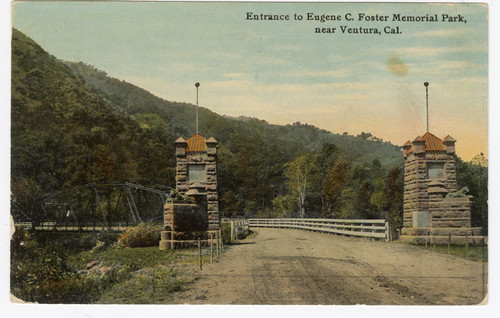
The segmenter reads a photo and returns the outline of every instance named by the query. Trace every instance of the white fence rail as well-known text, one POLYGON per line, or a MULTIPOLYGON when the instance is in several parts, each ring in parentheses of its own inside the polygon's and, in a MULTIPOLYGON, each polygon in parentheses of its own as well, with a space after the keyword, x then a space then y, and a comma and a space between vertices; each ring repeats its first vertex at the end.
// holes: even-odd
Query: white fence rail
POLYGON ((249 219, 250 227, 284 228, 293 229, 299 229, 338 234, 352 236, 356 236, 381 239, 390 240, 390 230, 388 222, 382 219, 366 220, 332 219, 304 219, 294 218, 284 219, 249 219))

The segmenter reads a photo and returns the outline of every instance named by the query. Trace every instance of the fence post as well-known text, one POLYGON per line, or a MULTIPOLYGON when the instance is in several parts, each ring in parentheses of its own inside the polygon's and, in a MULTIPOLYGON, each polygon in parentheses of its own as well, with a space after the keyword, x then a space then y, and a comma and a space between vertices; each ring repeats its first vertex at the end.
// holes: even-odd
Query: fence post
POLYGON ((220 242, 221 252, 223 252, 224 246, 223 248, 224 244, 223 246, 222 230, 221 229, 219 230, 220 232, 221 237, 220 242))
POLYGON ((449 233, 448 236, 448 254, 451 254, 451 233, 449 233))
POLYGON ((202 254, 201 241, 201 237, 198 237, 199 253, 199 260, 200 270, 202 270, 202 254))
POLYGON ((219 241, 220 239, 219 232, 217 232, 216 245, 216 254, 218 260, 219 258, 219 241))
POLYGON ((210 232, 210 264, 214 263, 213 262, 213 232, 210 232))
POLYGON ((155 298, 155 267, 153 267, 152 278, 152 301, 154 304, 155 298))
POLYGON ((386 241, 390 241, 392 240, 390 236, 390 231, 389 222, 386 220, 384 224, 385 226, 385 235, 386 241))
POLYGON ((465 245, 466 251, 466 255, 468 254, 469 250, 469 246, 468 233, 466 233, 465 240, 466 240, 465 245))
POLYGON ((230 241, 232 242, 234 239, 235 222, 236 221, 229 221, 230 223, 230 241))

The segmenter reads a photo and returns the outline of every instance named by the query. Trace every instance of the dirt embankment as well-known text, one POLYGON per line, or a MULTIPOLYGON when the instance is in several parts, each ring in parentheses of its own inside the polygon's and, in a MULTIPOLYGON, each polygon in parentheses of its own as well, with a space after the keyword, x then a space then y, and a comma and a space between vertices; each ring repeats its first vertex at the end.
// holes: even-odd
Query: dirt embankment
POLYGON ((203 270, 198 272, 200 278, 189 290, 174 294, 174 303, 185 304, 338 304, 402 305, 433 304, 464 305, 477 304, 483 300, 487 287, 487 264, 440 253, 408 245, 339 236, 296 230, 258 229, 258 234, 237 245, 233 245, 226 249, 219 263, 204 266, 203 270))

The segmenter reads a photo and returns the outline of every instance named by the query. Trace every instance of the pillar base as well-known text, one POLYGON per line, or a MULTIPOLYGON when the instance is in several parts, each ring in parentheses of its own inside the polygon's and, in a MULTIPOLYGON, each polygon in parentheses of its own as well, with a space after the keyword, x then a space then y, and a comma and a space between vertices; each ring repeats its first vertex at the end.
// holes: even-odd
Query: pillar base
POLYGON ((475 228, 403 228, 400 237, 400 241, 408 243, 420 245, 429 244, 445 245, 449 244, 456 245, 463 245, 467 244, 472 245, 481 245, 484 241, 484 236, 481 236, 481 230, 480 226, 475 228))
POLYGON ((218 230, 214 231, 208 230, 210 231, 161 231, 161 239, 159 243, 159 249, 161 250, 180 249, 184 248, 197 247, 200 242, 202 246, 210 246, 210 244, 215 244, 218 238, 221 239, 218 230))

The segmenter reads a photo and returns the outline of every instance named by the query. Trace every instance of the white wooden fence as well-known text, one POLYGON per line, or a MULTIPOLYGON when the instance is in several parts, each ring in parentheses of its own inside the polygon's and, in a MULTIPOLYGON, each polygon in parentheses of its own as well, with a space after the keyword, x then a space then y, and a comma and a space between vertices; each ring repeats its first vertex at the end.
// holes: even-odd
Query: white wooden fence
POLYGON ((389 225, 387 221, 382 219, 366 220, 334 219, 312 219, 284 218, 274 219, 249 219, 250 227, 280 228, 299 229, 338 234, 352 236, 356 236, 381 239, 390 240, 391 237, 389 225))

